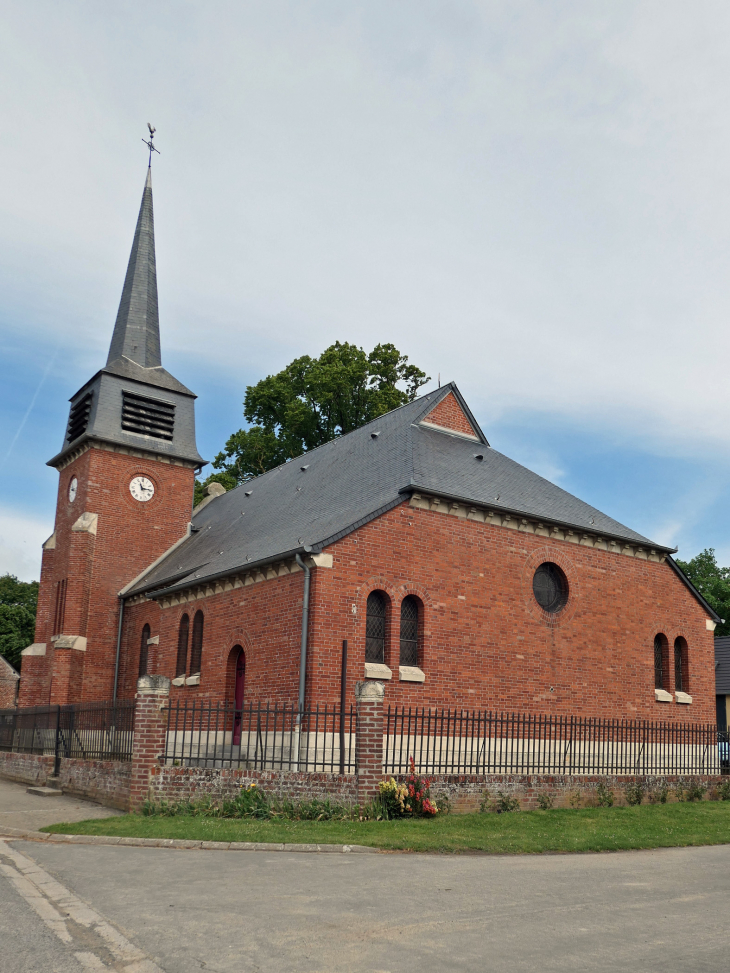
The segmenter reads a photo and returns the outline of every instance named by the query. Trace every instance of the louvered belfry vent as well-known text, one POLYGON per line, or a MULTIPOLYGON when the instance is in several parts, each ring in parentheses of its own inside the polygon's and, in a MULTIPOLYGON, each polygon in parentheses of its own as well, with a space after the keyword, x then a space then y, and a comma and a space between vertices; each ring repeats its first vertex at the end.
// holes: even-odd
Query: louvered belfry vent
POLYGON ((175 408, 174 404, 155 399, 149 398, 123 390, 123 401, 121 425, 123 430, 134 433, 168 441, 172 441, 174 428, 175 408))
POLYGON ((85 432, 88 425, 93 395, 90 391, 71 407, 68 425, 66 440, 69 443, 74 441, 85 432))

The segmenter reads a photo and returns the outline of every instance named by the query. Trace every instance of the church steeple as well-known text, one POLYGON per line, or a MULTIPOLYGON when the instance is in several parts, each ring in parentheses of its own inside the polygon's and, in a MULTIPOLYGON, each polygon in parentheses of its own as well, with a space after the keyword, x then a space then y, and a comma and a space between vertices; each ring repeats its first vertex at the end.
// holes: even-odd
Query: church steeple
MULTIPOLYGON (((60 468, 69 461, 69 457, 93 446, 128 452, 132 455, 147 454, 195 467, 205 465, 195 444, 194 394, 161 366, 151 171, 149 166, 120 302, 106 365, 73 396, 62 450, 47 463, 60 468)), ((150 125, 149 155, 157 151, 151 143, 154 131, 150 125)))
POLYGON ((123 289, 107 361, 107 366, 124 357, 146 368, 159 367, 161 362, 154 232, 154 221, 151 176, 151 168, 148 168, 147 175, 123 289))

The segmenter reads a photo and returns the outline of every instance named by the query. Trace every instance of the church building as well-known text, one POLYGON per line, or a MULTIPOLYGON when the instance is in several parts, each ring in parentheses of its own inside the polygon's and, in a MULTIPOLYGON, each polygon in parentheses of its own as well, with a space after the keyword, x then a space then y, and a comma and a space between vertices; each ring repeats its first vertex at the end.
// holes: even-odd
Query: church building
POLYGON ((719 619, 674 563, 672 550, 632 530, 493 449, 455 383, 448 384, 228 492, 215 483, 202 503, 193 510, 194 477, 205 463, 195 444, 194 394, 161 366, 151 177, 149 169, 107 363, 72 397, 65 439, 49 464, 60 472, 54 531, 44 544, 35 642, 23 651, 19 706, 60 704, 133 697, 140 674, 169 676, 173 698, 312 705, 339 701, 344 640, 348 643, 345 693, 350 701, 357 681, 380 679, 387 704, 670 721, 715 722, 713 630, 719 619))

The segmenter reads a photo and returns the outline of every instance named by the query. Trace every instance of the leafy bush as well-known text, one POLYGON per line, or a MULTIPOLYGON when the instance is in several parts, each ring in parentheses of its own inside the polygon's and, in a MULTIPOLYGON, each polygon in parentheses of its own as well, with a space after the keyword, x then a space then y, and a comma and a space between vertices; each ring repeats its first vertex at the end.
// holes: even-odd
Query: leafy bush
POLYGON ((625 796, 627 803, 631 806, 639 806, 642 802, 644 791, 644 785, 642 781, 637 779, 625 787, 625 796))
POLYGON ((486 791, 479 810, 500 814, 512 812, 520 810, 520 803, 519 799, 506 794, 502 791, 498 790, 496 799, 490 799, 486 791))
POLYGON ((539 808, 543 810, 548 810, 553 808, 554 804, 554 799, 552 795, 545 793, 539 794, 537 799, 539 808))
POLYGON ((647 790, 647 798, 650 804, 655 804, 659 803, 663 804, 667 803, 669 792, 669 788, 665 781, 658 786, 647 790))
POLYGON ((730 781, 724 781, 717 789, 717 793, 720 800, 725 801, 730 800, 730 781))
POLYGON ((582 802, 582 797, 580 791, 577 790, 570 794, 569 799, 570 806, 574 808, 579 808, 582 802))
POLYGON ((697 782, 690 782, 686 787, 684 791, 684 795, 683 799, 688 802, 701 801, 707 789, 705 785, 701 785, 697 782))
POLYGON ((614 792, 607 787, 605 783, 601 780, 596 789, 596 798, 598 806, 603 807, 611 807, 614 803, 614 792))

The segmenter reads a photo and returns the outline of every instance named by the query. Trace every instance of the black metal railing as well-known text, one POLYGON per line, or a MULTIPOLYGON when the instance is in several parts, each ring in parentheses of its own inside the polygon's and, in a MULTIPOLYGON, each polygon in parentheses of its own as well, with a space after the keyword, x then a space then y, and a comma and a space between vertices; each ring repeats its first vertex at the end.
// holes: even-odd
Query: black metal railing
POLYGON ((10 710, 0 710, 0 750, 28 754, 53 755, 56 759, 56 771, 61 757, 88 759, 132 760, 132 754, 135 702, 131 701, 99 702, 62 706, 47 706, 10 710))
POLYGON ((691 724, 471 711, 389 707, 384 720, 384 773, 406 774, 411 756, 419 772, 428 774, 611 775, 701 775, 725 773, 730 769, 730 744, 727 733, 719 730, 714 724, 691 724))
POLYGON ((303 712, 300 719, 296 705, 250 703, 238 709, 231 703, 216 703, 208 701, 172 702, 169 708, 165 760, 168 765, 319 772, 349 774, 355 773, 356 712, 352 705, 343 712, 337 705, 318 706, 303 712))

